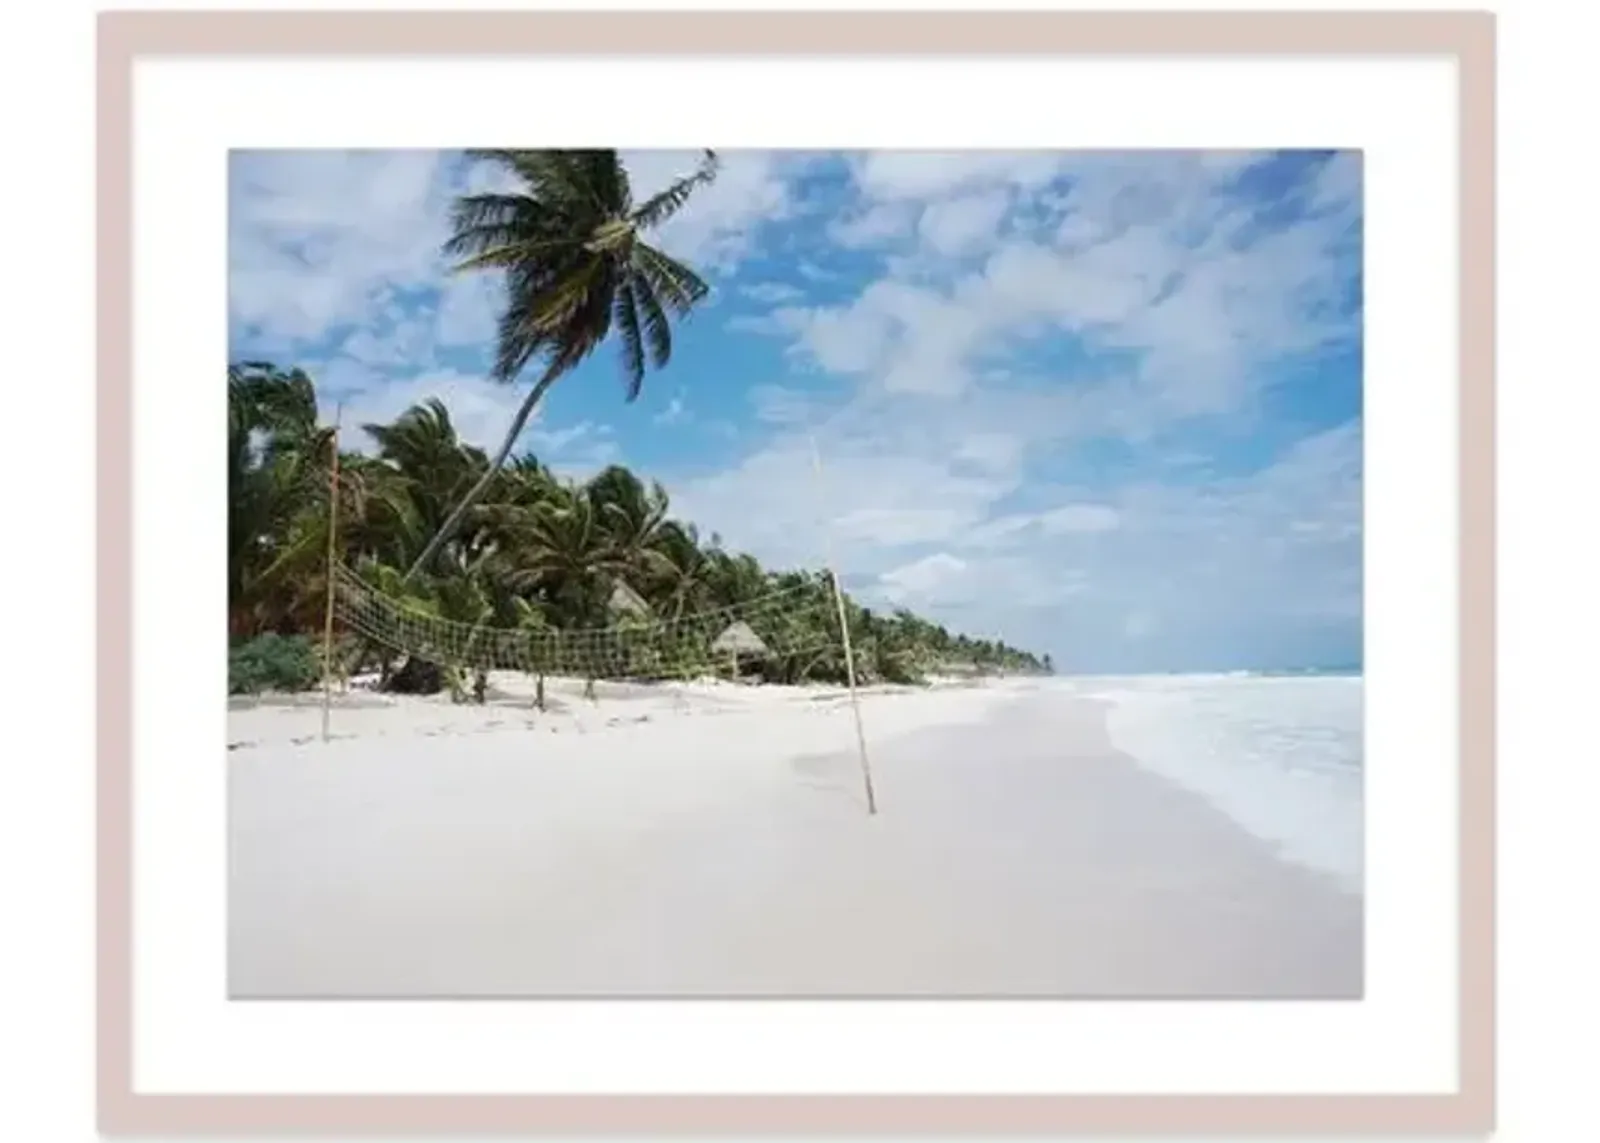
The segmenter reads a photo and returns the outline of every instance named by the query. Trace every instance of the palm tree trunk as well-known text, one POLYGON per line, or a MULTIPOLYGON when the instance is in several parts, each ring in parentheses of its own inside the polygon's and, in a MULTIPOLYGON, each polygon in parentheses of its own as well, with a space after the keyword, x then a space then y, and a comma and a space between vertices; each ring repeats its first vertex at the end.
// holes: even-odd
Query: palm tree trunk
POLYGON ((547 390, 561 374, 562 370, 552 364, 541 377, 517 412, 499 449, 486 470, 453 510, 402 578, 401 584, 409 583, 415 575, 431 562, 443 546, 453 535, 468 511, 481 497, 512 451, 531 414, 547 390))

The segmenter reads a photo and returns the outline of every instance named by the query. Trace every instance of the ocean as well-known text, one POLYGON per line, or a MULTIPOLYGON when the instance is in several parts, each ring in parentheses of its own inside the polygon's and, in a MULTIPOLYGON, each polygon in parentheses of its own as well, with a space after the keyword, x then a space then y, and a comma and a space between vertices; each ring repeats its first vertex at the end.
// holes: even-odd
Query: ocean
POLYGON ((1349 892, 1363 891, 1363 678, 1358 674, 1232 674, 1222 675, 1079 677, 1060 680, 1076 693, 1109 700, 1108 726, 1114 744, 1148 770, 1199 794, 1243 828, 1274 846, 1282 857, 1328 875, 1349 892))

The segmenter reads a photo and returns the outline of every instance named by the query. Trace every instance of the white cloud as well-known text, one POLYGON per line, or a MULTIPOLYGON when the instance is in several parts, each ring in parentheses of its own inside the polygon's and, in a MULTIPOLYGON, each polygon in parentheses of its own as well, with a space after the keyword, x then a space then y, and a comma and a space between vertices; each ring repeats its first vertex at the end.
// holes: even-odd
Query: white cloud
POLYGON ((876 575, 901 559, 905 548, 948 540, 982 521, 994 503, 1014 487, 1013 480, 953 473, 945 459, 895 448, 881 437, 848 435, 824 424, 819 431, 824 462, 820 476, 814 469, 809 436, 785 434, 723 472, 673 484, 674 501, 685 515, 777 566, 818 566, 831 545, 842 568, 855 575, 876 575))
POLYGON ((802 257, 795 265, 796 272, 801 276, 811 281, 824 283, 835 281, 840 277, 837 273, 802 257))
POLYGON ((750 398, 755 418, 761 423, 773 425, 790 425, 803 424, 816 414, 815 406, 805 393, 789 387, 763 383, 750 389, 750 398))
POLYGON ((763 281, 742 286, 739 291, 756 302, 772 304, 797 301, 804 297, 804 292, 797 287, 787 283, 768 281, 763 281))
POLYGON ((1013 547, 1025 538, 1025 534, 1035 526, 1037 518, 1030 514, 1009 514, 995 517, 967 531, 960 539, 960 546, 966 549, 996 549, 1013 547))
POLYGON ((439 345, 453 347, 474 347, 491 348, 495 343, 499 313, 504 302, 503 277, 499 272, 471 272, 450 275, 442 287, 434 334, 439 345))
POLYGON ((1246 655, 1326 629, 1347 631, 1360 612, 1361 433, 1358 420, 1304 439, 1258 470, 1205 482, 1168 484, 1157 453, 1148 466, 1093 490, 1045 487, 1013 475, 979 479, 966 475, 956 454, 959 428, 925 420, 896 425, 905 401, 835 416, 823 485, 811 474, 804 442, 780 439, 726 473, 673 485, 674 501, 685 514, 776 565, 817 564, 826 545, 817 519, 828 516, 836 561, 847 578, 870 581, 862 599, 912 607, 960 630, 999 635, 1017 644, 1056 653, 1064 663, 1106 667, 1201 664, 1220 653, 1246 655), (1020 496, 1032 507, 1005 511, 1020 496))
POLYGON ((623 461, 622 451, 609 426, 588 421, 563 428, 546 428, 537 424, 525 437, 526 446, 560 478, 579 482, 589 479, 608 466, 623 461))
POLYGON ((868 304, 848 308, 836 307, 814 309, 782 308, 772 315, 778 327, 797 333, 800 346, 807 350, 822 368, 839 373, 861 373, 875 368, 884 355, 890 334, 886 319, 868 304))
POLYGON ((851 510, 835 518, 833 526, 836 535, 844 538, 858 540, 882 547, 901 547, 947 539, 972 522, 972 511, 953 507, 931 506, 909 506, 905 507, 874 507, 851 510))
POLYGON ((1348 277, 1338 269, 1355 255, 1351 225, 1359 181, 1350 162, 1317 173, 1315 194, 1320 212, 1285 226, 1264 227, 1251 204, 1230 193, 1237 176, 1262 158, 1249 152, 1139 156, 1119 154, 934 156, 904 153, 865 156, 855 167, 864 196, 958 194, 930 203, 920 233, 928 254, 987 253, 979 268, 953 275, 930 275, 924 260, 902 259, 844 304, 782 309, 769 326, 790 333, 797 351, 826 371, 858 375, 891 391, 952 397, 972 387, 980 361, 1021 348, 1043 334, 1073 335, 1091 353, 1111 351, 1127 358, 1118 376, 1100 378, 1109 388, 1098 397, 1077 383, 1075 400, 1103 406, 1099 428, 1140 439, 1171 423, 1239 408, 1251 400, 1272 362, 1355 336, 1355 321, 1341 308, 1348 277), (998 238, 1008 197, 1055 174, 1071 179, 1068 194, 1035 193, 1033 205, 1050 202, 1060 217, 1053 241, 1025 235, 998 238))
POLYGON ((965 280, 957 289, 968 304, 984 311, 986 325, 996 332, 1045 318, 1067 332, 1082 333, 1130 321, 1153 302, 1185 256, 1169 247, 1155 231, 1135 228, 1079 253, 1067 253, 1036 242, 1014 242, 996 247, 980 273, 965 280))
POLYGON ((969 382, 968 358, 984 331, 984 314, 979 310, 956 302, 932 289, 885 277, 868 286, 852 305, 779 311, 774 315, 783 326, 797 334, 797 346, 821 367, 834 372, 867 375, 890 391, 950 396, 961 392, 969 382))
POLYGON ((1120 524, 1120 515, 1116 510, 1105 505, 1091 504, 1069 504, 1041 514, 1038 518, 1041 528, 1047 535, 1108 532, 1116 530, 1120 524))
POLYGON ((1119 527, 1079 557, 1104 596, 1157 607, 1165 616, 1164 629, 1176 624, 1176 614, 1230 616, 1243 625, 1298 617, 1351 618, 1360 610, 1362 460, 1360 422, 1353 421, 1294 443, 1274 462, 1254 472, 1198 485, 1129 484, 1115 493, 1119 527))
POLYGON ((381 371, 402 367, 408 370, 430 367, 435 363, 431 314, 400 316, 397 320, 380 324, 375 323, 358 327, 343 342, 339 351, 346 358, 381 371))
POLYGON ((968 569, 967 562, 942 551, 893 569, 879 577, 886 595, 896 602, 925 599, 959 579, 968 569))
MULTIPOLYGON (((989 557, 976 563, 942 551, 894 568, 879 577, 871 593, 895 605, 933 613, 951 620, 966 634, 987 637, 1003 634, 1006 624, 999 617, 1007 607, 1027 612, 1061 607, 1084 589, 1075 571, 1045 569, 1028 560, 1011 557, 989 557), (996 600, 1004 601, 997 610, 996 600)), ((1027 646, 1029 640, 1013 631, 1009 637, 1027 646)), ((1031 645, 1043 651, 1035 638, 1031 645)))
POLYGON ((875 204, 852 216, 835 220, 827 228, 828 238, 835 244, 851 249, 866 249, 885 245, 910 235, 916 218, 915 210, 903 204, 875 204))
POLYGON ((951 152, 879 151, 860 156, 855 165, 855 178, 866 194, 877 199, 923 199, 980 186, 1038 187, 1047 183, 1061 170, 1064 152, 995 152, 975 151, 951 152))
POLYGON ((965 462, 984 472, 995 473, 1012 472, 1022 457, 1023 441, 1015 434, 999 432, 974 432, 961 441, 954 454, 956 462, 965 462))
POLYGON ((445 204, 450 189, 446 156, 432 151, 240 151, 230 156, 230 312, 236 322, 259 331, 260 339, 287 345, 318 338, 334 327, 356 323, 379 310, 394 287, 432 285, 441 267, 439 248, 446 234, 445 204))
MULTIPOLYGON (((1015 547, 1024 542, 1037 542, 1038 538, 1080 535, 1091 535, 1115 531, 1122 526, 1122 514, 1116 509, 1104 504, 1082 503, 1068 503, 1045 511, 1010 513, 994 517, 964 533, 958 542, 965 548, 994 550, 1015 547)), ((1073 551, 1072 555, 1081 556, 1081 551, 1073 551)))
POLYGON ((993 190, 933 203, 922 212, 918 226, 919 237, 936 253, 947 256, 957 256, 992 245, 997 239, 1001 223, 1011 203, 1010 193, 1005 190, 993 190))
POLYGON ((1146 638, 1158 628, 1158 619, 1152 612, 1140 610, 1128 614, 1123 621, 1123 631, 1129 639, 1138 640, 1146 638))

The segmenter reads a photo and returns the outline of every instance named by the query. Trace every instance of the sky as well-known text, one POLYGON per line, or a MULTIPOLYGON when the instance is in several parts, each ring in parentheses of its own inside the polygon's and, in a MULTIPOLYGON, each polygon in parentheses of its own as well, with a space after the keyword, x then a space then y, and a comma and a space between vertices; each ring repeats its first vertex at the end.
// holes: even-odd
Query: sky
MULTIPOLYGON (((865 152, 723 151, 721 174, 654 238, 708 278, 712 295, 677 328, 673 358, 628 405, 616 348, 608 345, 556 385, 518 447, 576 479, 618 462, 665 484, 677 515, 775 567, 837 565, 844 587, 869 607, 907 607, 958 630, 1051 654, 1059 671, 1097 673, 1343 667, 1361 663, 1362 186, 1359 152, 865 152)), ((315 378, 328 421, 340 405, 347 446, 370 448, 355 426, 390 419, 429 396, 444 399, 464 440, 495 447, 532 379, 510 387, 487 381, 501 283, 489 274, 454 275, 440 252, 454 195, 506 184, 495 169, 440 151, 237 151, 230 157, 229 355, 303 368, 315 378)), ((638 199, 695 168, 697 152, 623 152, 638 199)))

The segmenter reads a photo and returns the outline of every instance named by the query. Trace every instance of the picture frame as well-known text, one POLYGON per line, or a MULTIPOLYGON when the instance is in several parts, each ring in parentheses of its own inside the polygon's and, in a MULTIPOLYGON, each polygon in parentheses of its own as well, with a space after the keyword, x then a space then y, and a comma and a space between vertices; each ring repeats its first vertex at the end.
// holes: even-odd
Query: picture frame
POLYGON ((1033 1133, 1488 1132, 1494 1120, 1494 701, 1495 23, 1485 13, 635 12, 622 19, 600 12, 373 12, 367 13, 104 12, 98 20, 98 625, 98 1103, 101 1130, 109 1134, 340 1133, 848 1132, 1033 1133), (1450 57, 1458 73, 1459 275, 1459 798, 1458 1089, 1452 1093, 1252 1094, 606 1094, 151 1093, 137 1086, 134 1035, 134 993, 133 762, 131 429, 135 417, 133 260, 134 72, 140 60, 159 57, 501 55, 523 51, 545 55, 952 57, 975 56, 1450 57))

